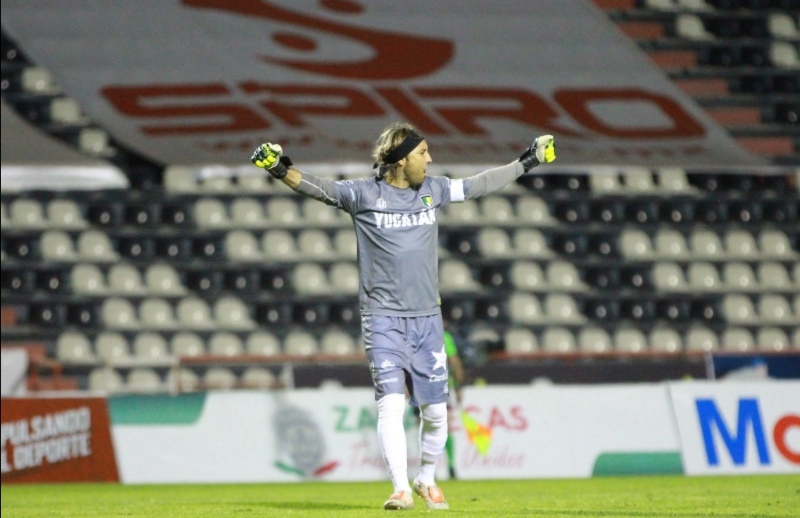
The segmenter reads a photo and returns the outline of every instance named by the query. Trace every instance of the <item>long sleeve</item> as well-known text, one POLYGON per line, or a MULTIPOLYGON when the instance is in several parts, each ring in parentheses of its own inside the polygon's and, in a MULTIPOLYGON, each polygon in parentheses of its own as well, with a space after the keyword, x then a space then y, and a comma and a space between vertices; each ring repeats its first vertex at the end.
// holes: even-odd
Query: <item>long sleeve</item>
POLYGON ((516 179, 524 173, 523 166, 518 160, 507 165, 487 170, 474 176, 464 179, 464 189, 465 199, 473 199, 499 190, 516 179))

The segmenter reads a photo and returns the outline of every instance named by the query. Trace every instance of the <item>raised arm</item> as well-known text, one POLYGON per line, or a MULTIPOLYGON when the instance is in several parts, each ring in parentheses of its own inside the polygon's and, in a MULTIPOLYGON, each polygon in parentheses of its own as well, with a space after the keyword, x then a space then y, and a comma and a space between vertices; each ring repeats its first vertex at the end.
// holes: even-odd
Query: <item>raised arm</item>
POLYGON ((516 160, 508 165, 490 169, 472 177, 464 179, 464 191, 465 199, 473 199, 489 193, 496 192, 541 163, 548 163, 554 161, 556 157, 553 135, 544 135, 537 138, 529 148, 516 160))
POLYGON ((265 170, 275 178, 280 180, 295 191, 333 206, 340 207, 336 189, 333 181, 321 178, 294 168, 291 159, 283 154, 282 147, 278 144, 265 143, 258 147, 251 158, 252 164, 265 170))

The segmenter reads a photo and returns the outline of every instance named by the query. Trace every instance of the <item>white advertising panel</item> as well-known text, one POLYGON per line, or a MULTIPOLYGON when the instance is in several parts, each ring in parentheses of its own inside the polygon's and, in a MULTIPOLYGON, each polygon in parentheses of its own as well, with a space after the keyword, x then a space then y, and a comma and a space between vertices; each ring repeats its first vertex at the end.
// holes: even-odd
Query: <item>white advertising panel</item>
MULTIPOLYGON (((288 482, 306 480, 346 481, 351 480, 382 480, 388 478, 376 435, 377 410, 372 389, 320 390, 309 389, 281 392, 229 392, 177 397, 161 396, 131 399, 117 398, 110 401, 114 441, 116 446, 121 480, 126 483, 238 482, 288 482), (147 407, 162 407, 163 412, 154 412, 147 407)), ((410 467, 417 466, 416 423, 409 411, 406 423, 410 467)))
MULTIPOLYGON (((376 437, 377 408, 372 389, 305 390, 278 392, 238 392, 167 396, 139 396, 112 398, 109 404, 121 480, 126 483, 233 482, 285 482, 307 480, 352 481, 389 479, 376 437)), ((653 459, 678 458, 678 444, 664 384, 596 387, 501 387, 467 388, 463 408, 465 418, 458 417, 453 424, 457 474, 463 479, 559 477, 589 477, 597 472, 599 459, 607 459, 613 473, 619 460, 640 465, 639 471, 653 471, 653 459)), ((416 474, 418 463, 417 422, 409 410, 405 422, 410 477, 416 474)), ((446 474, 444 460, 439 472, 446 474)))
POLYGON ((748 473, 800 473, 800 381, 771 381, 769 382, 743 382, 731 383, 699 382, 671 384, 670 389, 682 446, 683 461, 687 475, 743 474, 748 473))
POLYGON ((467 388, 464 409, 470 418, 460 420, 452 427, 456 442, 457 474, 463 479, 561 477, 580 478, 592 476, 600 456, 624 456, 647 464, 652 456, 677 456, 679 445, 672 421, 665 386, 659 383, 621 386, 580 386, 556 387, 548 386, 467 388))
POLYGON ((252 150, 263 141, 279 142, 296 163, 327 162, 370 162, 370 151, 380 130, 389 123, 401 119, 415 124, 429 142, 434 160, 440 163, 506 163, 516 158, 539 133, 556 135, 559 165, 588 164, 697 166, 756 165, 763 162, 742 149, 627 38, 603 12, 586 0, 543 1, 421 0, 341 0, 320 2, 316 0, 119 0, 92 2, 3 0, 3 26, 33 61, 51 70, 68 95, 77 98, 88 115, 128 146, 167 164, 247 163, 252 150))

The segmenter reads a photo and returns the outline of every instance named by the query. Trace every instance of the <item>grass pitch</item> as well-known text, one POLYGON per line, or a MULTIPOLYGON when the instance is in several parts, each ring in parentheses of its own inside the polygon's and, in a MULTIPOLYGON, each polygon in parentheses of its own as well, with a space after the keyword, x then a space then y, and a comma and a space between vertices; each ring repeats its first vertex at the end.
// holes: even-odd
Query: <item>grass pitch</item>
MULTIPOLYGON (((457 516, 503 517, 507 516, 628 518, 645 517, 668 518, 720 517, 800 517, 800 475, 769 476, 699 477, 614 477, 579 480, 471 481, 447 481, 440 483, 452 509, 435 513, 457 516)), ((389 482, 375 483, 321 483, 214 485, 143 485, 85 484, 2 486, 1 508, 2 518, 57 517, 137 518, 228 517, 347 517, 386 516, 381 505, 392 490, 389 482)), ((415 497, 416 509, 401 514, 407 516, 429 512, 420 499, 415 497)))

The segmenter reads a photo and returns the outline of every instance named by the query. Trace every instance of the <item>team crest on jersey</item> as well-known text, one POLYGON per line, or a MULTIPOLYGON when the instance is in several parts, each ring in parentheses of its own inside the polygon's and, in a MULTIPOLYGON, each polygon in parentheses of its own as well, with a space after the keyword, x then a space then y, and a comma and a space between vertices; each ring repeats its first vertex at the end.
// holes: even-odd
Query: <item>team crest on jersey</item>
POLYGON ((433 200, 431 195, 423 195, 419 197, 424 205, 429 208, 432 208, 433 204, 433 200))

